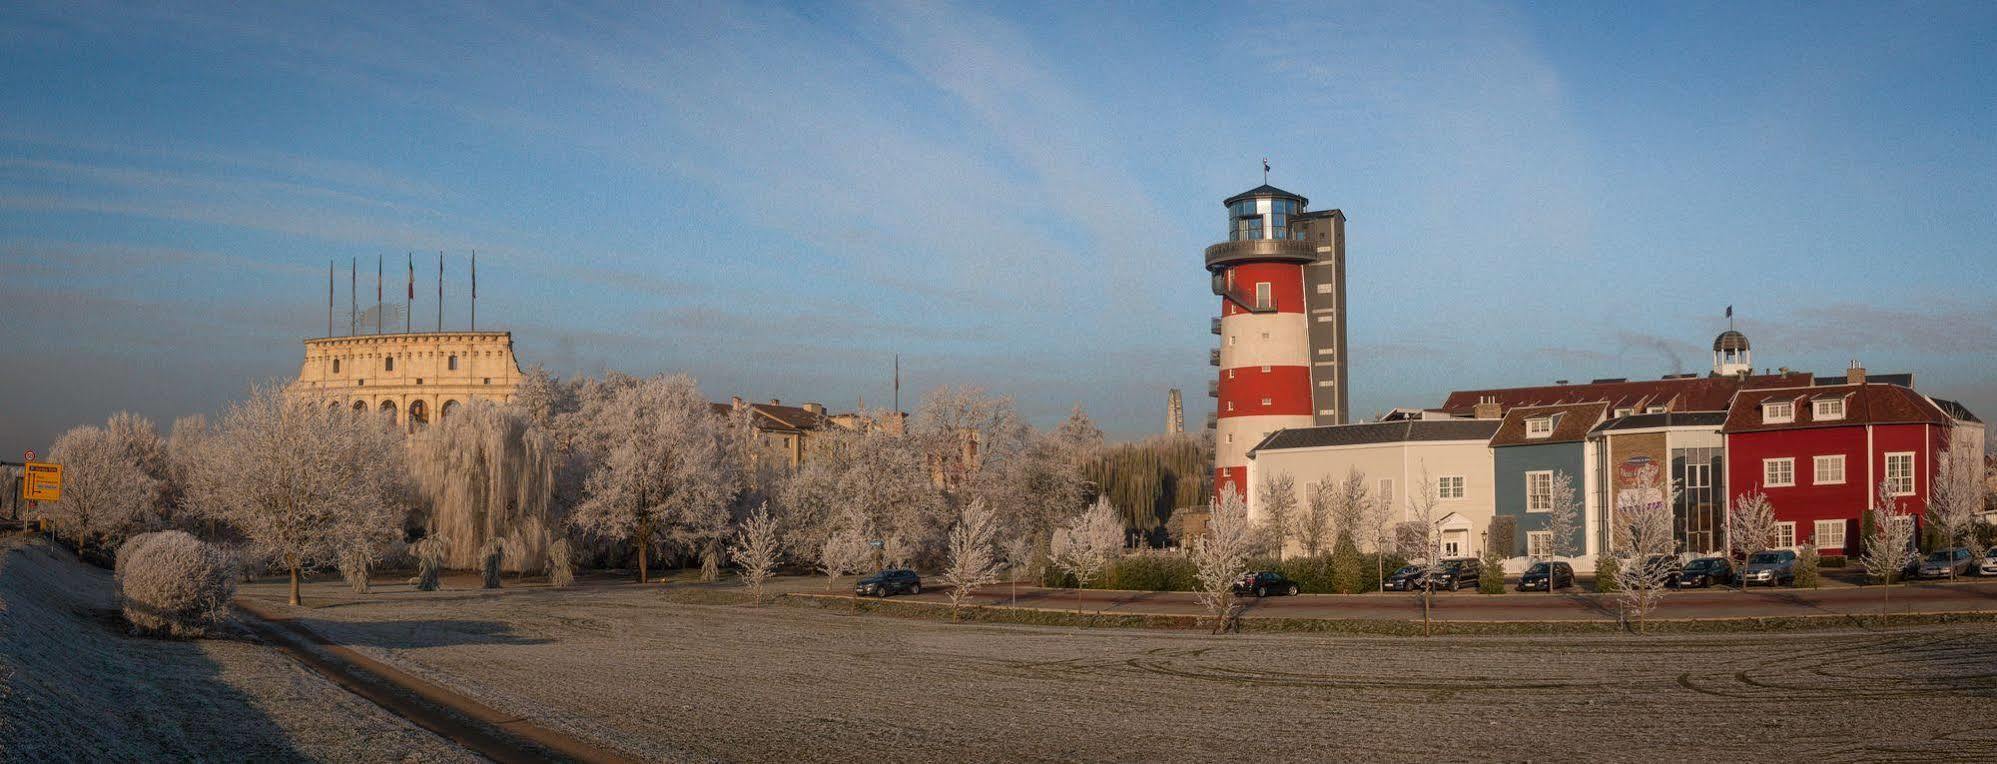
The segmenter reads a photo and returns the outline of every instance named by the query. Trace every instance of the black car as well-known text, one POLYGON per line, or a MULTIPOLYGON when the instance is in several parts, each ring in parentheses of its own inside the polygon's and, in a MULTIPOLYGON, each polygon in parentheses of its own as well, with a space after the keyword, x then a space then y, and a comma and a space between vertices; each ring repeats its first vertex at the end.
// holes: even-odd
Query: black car
POLYGON ((1673 588, 1702 588, 1729 585, 1734 582, 1734 573, 1732 564, 1728 559, 1721 557, 1707 557, 1693 560, 1685 565, 1679 573, 1666 583, 1673 588))
POLYGON ((1466 587, 1474 588, 1479 584, 1480 572, 1479 560, 1474 559, 1443 560, 1441 569, 1434 576, 1434 585, 1439 588, 1451 591, 1456 591, 1466 587))
POLYGON ((1534 564, 1521 576, 1518 591, 1530 591, 1535 590, 1548 591, 1565 588, 1574 585, 1574 572, 1570 564, 1565 562, 1540 562, 1534 564))
POLYGON ((920 577, 915 571, 906 569, 887 569, 860 579, 856 586, 855 593, 859 596, 886 597, 897 593, 920 594, 922 590, 920 577))
POLYGON ((1421 565, 1407 565, 1392 572, 1386 579, 1384 583, 1384 588, 1391 591, 1415 591, 1421 588, 1425 570, 1421 565))
POLYGON ((1235 594, 1240 595, 1252 594, 1257 597, 1264 597, 1274 595, 1297 595, 1300 590, 1298 585, 1279 572, 1266 571, 1248 573, 1235 583, 1233 587, 1235 594))
POLYGON ((1681 570, 1679 558, 1668 555, 1653 555, 1646 558, 1642 564, 1642 568, 1645 572, 1646 580, 1654 582, 1661 581, 1668 586, 1679 578, 1681 570))

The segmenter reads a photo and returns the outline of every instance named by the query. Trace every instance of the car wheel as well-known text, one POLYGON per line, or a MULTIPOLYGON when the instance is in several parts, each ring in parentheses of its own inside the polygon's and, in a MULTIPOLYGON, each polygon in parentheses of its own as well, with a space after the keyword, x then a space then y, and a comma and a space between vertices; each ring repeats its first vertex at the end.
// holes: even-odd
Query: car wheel
POLYGON ((921 585, 918 583, 910 586, 909 593, 912 595, 918 595, 922 593, 921 585))
POLYGON ((1255 596, 1259 598, 1267 596, 1267 591, 1265 586, 1258 585, 1254 590, 1255 596))
POLYGON ((1299 589, 1297 585, 1291 584, 1287 590, 1287 595, 1291 596, 1295 596, 1299 594, 1299 589))

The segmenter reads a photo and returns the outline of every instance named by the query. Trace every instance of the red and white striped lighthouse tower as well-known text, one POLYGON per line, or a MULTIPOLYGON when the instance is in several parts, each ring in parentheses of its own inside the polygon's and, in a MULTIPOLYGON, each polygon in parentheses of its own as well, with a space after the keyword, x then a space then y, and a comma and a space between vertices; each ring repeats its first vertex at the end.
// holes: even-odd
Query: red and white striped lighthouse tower
POLYGON ((1266 184, 1225 200, 1229 220, 1228 240, 1208 247, 1204 255, 1214 294, 1221 297, 1221 314, 1211 325, 1221 344, 1209 357, 1220 373, 1208 392, 1217 399, 1215 494, 1231 483, 1246 497, 1252 492, 1248 452, 1269 435, 1280 429, 1346 423, 1346 399, 1344 293, 1344 217, 1338 209, 1310 213, 1306 198, 1266 184))

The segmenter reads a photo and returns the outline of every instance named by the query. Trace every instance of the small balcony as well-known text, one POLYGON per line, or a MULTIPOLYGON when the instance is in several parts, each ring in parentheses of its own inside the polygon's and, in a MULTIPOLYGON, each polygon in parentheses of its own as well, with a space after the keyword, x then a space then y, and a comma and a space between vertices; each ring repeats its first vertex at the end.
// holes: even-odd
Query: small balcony
POLYGON ((1210 349, 1209 360, 1209 364, 1215 367, 1219 367, 1221 362, 1221 350, 1218 348, 1210 349))
POLYGON ((1219 396, 1219 380, 1216 379, 1207 381, 1207 393, 1209 397, 1218 398, 1219 396))
POLYGON ((1217 428, 1217 413, 1207 413, 1205 420, 1205 425, 1206 429, 1212 430, 1217 428))
POLYGON ((1222 319, 1219 317, 1212 317, 1210 320, 1210 329, 1212 334, 1219 335, 1222 333, 1222 319))

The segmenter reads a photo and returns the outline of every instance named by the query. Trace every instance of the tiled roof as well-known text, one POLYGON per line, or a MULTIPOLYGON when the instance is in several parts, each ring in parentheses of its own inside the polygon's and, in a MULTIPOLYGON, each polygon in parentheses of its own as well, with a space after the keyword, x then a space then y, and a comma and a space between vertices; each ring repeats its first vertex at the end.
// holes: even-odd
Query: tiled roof
POLYGON ((1708 427, 1716 429, 1725 423, 1729 412, 1723 411, 1670 412, 1651 414, 1637 414, 1607 420, 1594 428, 1593 432, 1602 432, 1672 427, 1708 427))
POLYGON ((1251 451, 1402 442, 1472 440, 1487 441, 1498 428, 1499 419, 1446 419, 1442 420, 1408 420, 1282 429, 1269 435, 1251 451))
POLYGON ((1741 389, 1786 386, 1802 387, 1811 384, 1813 377, 1809 373, 1793 372, 1789 374, 1759 375, 1742 378, 1731 376, 1684 376, 1668 379, 1455 391, 1448 396, 1441 408, 1456 416, 1470 415, 1481 398, 1493 398, 1506 410, 1516 407, 1579 403, 1600 401, 1609 404, 1609 409, 1630 408, 1642 410, 1651 406, 1665 406, 1682 411, 1716 411, 1726 409, 1735 392, 1741 389))
POLYGON ((1931 397, 1930 400, 1935 404, 1946 414, 1954 420, 1966 422, 1981 423, 1981 420, 1962 404, 1956 401, 1931 397))
POLYGON ((1595 426, 1604 419, 1607 403, 1596 402, 1550 406, 1519 407, 1508 412, 1491 440, 1491 446, 1531 445, 1582 441, 1595 426), (1548 438, 1526 438, 1526 420, 1550 417, 1555 418, 1553 432, 1548 438))
MULTIPOLYGON (((775 404, 752 404, 745 404, 756 418, 756 427, 764 429, 796 430, 800 431, 821 429, 825 422, 825 417, 802 408, 775 404)), ((725 415, 734 410, 731 403, 712 403, 712 408, 716 414, 725 415)))
MULTIPOLYGON (((1877 384, 1891 384, 1910 388, 1914 387, 1914 375, 1910 373, 1889 373, 1885 374, 1869 374, 1865 377, 1866 383, 1877 384)), ((1841 385, 1848 384, 1846 376, 1832 376, 1814 377, 1814 383, 1819 386, 1841 385)))
POLYGON ((1896 385, 1865 384, 1821 387, 1745 390, 1736 396, 1722 431, 1736 433, 1853 425, 1914 423, 1944 425, 1950 422, 1948 415, 1932 401, 1908 388, 1896 385), (1845 417, 1836 420, 1816 421, 1811 401, 1829 393, 1835 394, 1849 392, 1846 399, 1845 417), (1763 422, 1762 403, 1772 400, 1787 400, 1795 403, 1793 421, 1784 423, 1763 422))

